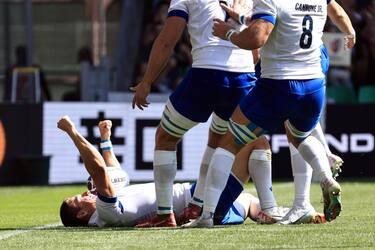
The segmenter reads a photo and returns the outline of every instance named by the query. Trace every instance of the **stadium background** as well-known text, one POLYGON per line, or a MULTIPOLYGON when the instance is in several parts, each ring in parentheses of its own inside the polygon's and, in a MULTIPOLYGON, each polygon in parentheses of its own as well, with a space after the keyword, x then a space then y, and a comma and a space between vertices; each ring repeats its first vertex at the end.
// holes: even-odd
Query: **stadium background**
MULTIPOLYGON (((98 131, 95 126, 99 120, 105 118, 114 120, 113 142, 115 152, 133 181, 152 181, 152 160, 153 136, 167 96, 178 84, 191 64, 190 47, 188 35, 184 34, 166 68, 152 87, 151 107, 145 111, 131 110, 130 103, 132 95, 127 88, 140 81, 145 69, 152 43, 161 29, 166 17, 169 1, 91 0, 2 0, 0 4, 0 179, 1 185, 82 183, 87 177, 76 149, 56 128, 56 122, 59 117, 66 114, 70 115, 82 133, 94 144, 98 143, 98 131), (41 100, 38 100, 33 83, 37 82, 33 74, 40 76, 41 100), (11 89, 12 83, 17 87, 17 94, 12 101, 11 89), (19 70, 26 67, 34 67, 29 73, 19 70)), ((343 177, 374 177, 375 95, 375 79, 372 74, 375 56, 375 2, 370 0, 345 0, 340 2, 350 16, 357 33, 357 46, 351 51, 344 51, 342 35, 328 20, 324 40, 330 52, 331 66, 327 78, 327 106, 325 118, 322 122, 327 134, 327 139, 333 151, 345 159, 343 177)), ((178 181, 197 178, 199 164, 207 137, 207 124, 201 124, 188 133, 179 147, 179 162, 178 181)), ((281 132, 270 137, 274 154, 273 169, 273 178, 292 180, 286 139, 281 132)))

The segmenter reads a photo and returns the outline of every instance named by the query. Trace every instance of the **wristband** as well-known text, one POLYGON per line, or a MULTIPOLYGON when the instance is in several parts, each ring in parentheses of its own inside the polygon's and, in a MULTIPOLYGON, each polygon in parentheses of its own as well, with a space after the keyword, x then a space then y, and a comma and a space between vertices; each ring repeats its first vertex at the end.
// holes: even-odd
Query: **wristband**
POLYGON ((112 150, 112 144, 110 140, 101 140, 100 147, 101 150, 104 151, 108 151, 112 150))
POLYGON ((242 25, 246 24, 246 16, 242 14, 239 16, 239 23, 242 25))
POLYGON ((228 30, 225 36, 228 41, 232 41, 230 40, 232 35, 236 32, 234 29, 229 29, 231 30, 228 30))

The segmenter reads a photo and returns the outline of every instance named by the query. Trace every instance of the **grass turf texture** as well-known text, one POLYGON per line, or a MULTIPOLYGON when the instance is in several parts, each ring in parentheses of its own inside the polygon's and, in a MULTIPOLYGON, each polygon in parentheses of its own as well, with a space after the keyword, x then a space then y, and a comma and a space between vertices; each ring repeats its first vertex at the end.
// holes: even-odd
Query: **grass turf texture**
MULTIPOLYGON (((268 225, 257 225, 248 219, 244 225, 215 227, 214 229, 143 229, 115 228, 97 229, 83 228, 65 228, 55 223, 59 223, 59 206, 62 198, 83 191, 85 186, 41 187, 14 187, 8 188, 0 187, 0 249, 146 249, 287 249, 311 249, 326 248, 333 249, 344 248, 353 249, 364 248, 368 249, 375 248, 375 208, 374 204, 375 196, 375 181, 367 182, 343 182, 343 211, 341 216, 331 223, 316 225, 294 225, 290 226, 268 225)), ((290 205, 293 197, 293 183, 274 183, 274 190, 280 205, 290 205)), ((312 188, 312 203, 318 211, 322 211, 321 194, 319 186, 315 184, 312 188)), ((253 186, 246 187, 253 192, 253 186)))

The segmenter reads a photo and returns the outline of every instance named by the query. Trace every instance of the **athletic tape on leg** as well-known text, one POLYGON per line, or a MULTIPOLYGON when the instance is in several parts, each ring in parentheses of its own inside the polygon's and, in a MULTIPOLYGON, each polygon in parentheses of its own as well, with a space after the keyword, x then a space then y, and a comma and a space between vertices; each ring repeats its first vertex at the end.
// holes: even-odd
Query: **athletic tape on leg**
POLYGON ((229 129, 236 139, 236 143, 240 145, 244 145, 250 142, 254 141, 259 137, 253 132, 257 127, 252 123, 251 122, 248 126, 234 122, 232 119, 230 119, 229 124, 229 129))
POLYGON ((300 131, 293 126, 288 119, 286 122, 286 126, 291 134, 295 137, 299 139, 304 139, 311 134, 311 131, 307 131, 307 132, 300 131))
POLYGON ((211 122, 210 126, 210 130, 217 134, 223 135, 227 132, 228 126, 228 121, 225 120, 221 118, 214 113, 213 113, 211 122))
POLYGON ((161 127, 169 134, 175 137, 180 138, 190 129, 199 123, 192 121, 189 119, 183 116, 175 110, 171 102, 170 103, 169 99, 165 107, 161 120, 161 127))

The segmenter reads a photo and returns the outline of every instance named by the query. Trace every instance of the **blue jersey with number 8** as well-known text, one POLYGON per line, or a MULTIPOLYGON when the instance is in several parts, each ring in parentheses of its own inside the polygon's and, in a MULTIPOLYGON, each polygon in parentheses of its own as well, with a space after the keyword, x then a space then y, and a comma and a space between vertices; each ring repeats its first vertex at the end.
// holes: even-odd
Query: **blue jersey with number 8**
POLYGON ((324 77, 321 64, 321 50, 323 30, 327 16, 327 6, 330 0, 254 0, 254 9, 252 19, 262 19, 274 24, 274 28, 267 41, 261 50, 261 72, 262 78, 279 79, 289 79, 298 80, 322 78, 324 77))

